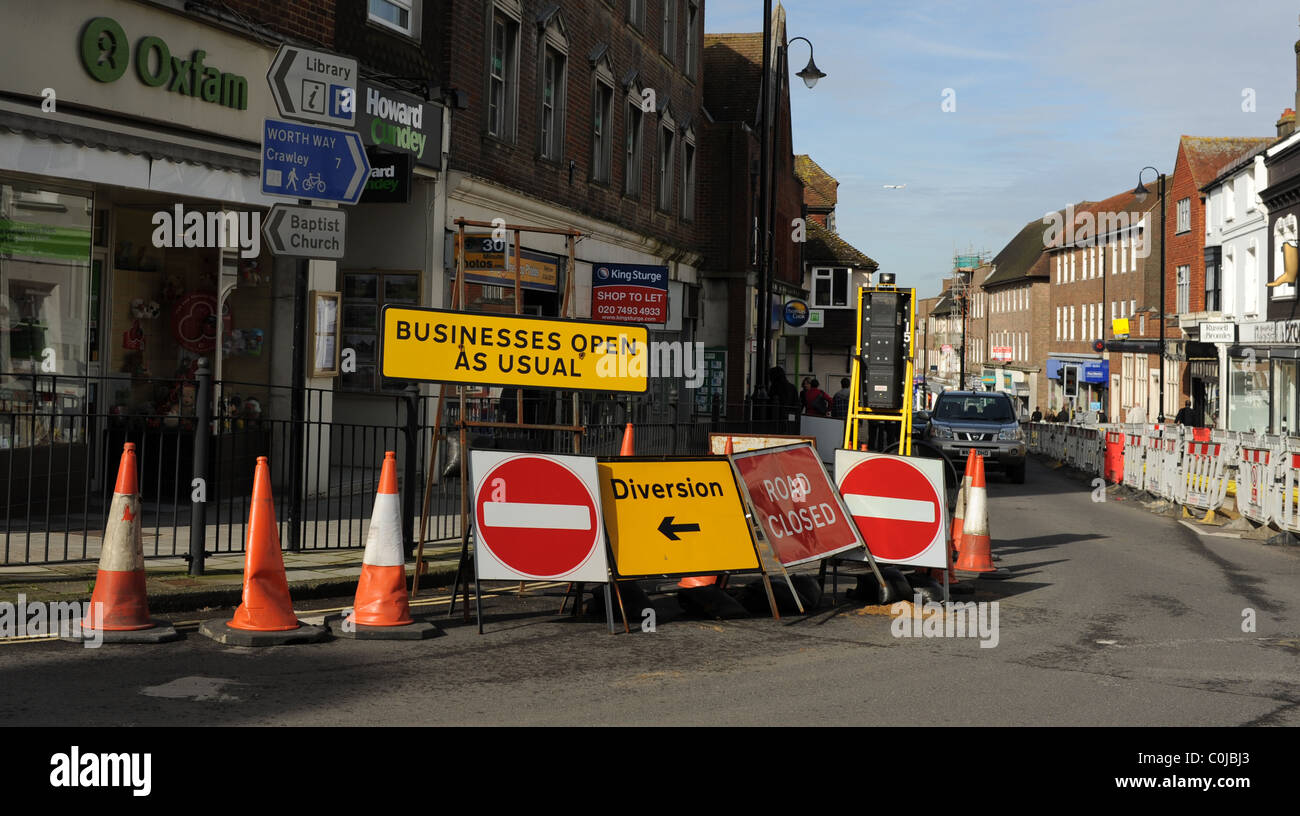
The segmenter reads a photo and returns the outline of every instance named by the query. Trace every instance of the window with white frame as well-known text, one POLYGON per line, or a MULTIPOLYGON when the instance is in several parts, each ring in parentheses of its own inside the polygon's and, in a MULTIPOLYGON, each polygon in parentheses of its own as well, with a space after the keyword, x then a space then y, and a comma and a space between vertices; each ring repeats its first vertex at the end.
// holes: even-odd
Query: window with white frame
POLYGON ((368 10, 367 17, 369 21, 417 39, 419 35, 420 0, 368 0, 368 10))
POLYGON ((614 80, 607 58, 602 57, 597 63, 593 83, 592 146, 591 179, 596 181, 608 184, 612 177, 613 118, 614 80))
POLYGON ((1070 253, 1070 261, 1069 280, 1072 284, 1076 279, 1076 261, 1077 251, 1070 253))
POLYGON ((677 125, 666 107, 661 114, 658 132, 657 166, 657 205, 660 210, 670 213, 673 204, 674 172, 676 151, 677 125))
MULTIPOLYGON (((1177 202, 1176 209, 1176 233, 1182 233, 1187 232, 1191 230, 1190 219, 1190 198, 1183 198, 1177 202)), ((1227 209, 1231 209, 1229 204, 1227 209)))
POLYGON ((1059 306, 1055 308, 1055 340, 1060 341, 1062 333, 1062 326, 1061 307, 1059 306))
POLYGON ((1225 222, 1229 222, 1234 220, 1236 215, 1237 187, 1237 180, 1234 179, 1227 182, 1223 185, 1223 212, 1222 217, 1225 222))
POLYGON ((845 267, 813 267, 812 308, 820 308, 839 309, 856 308, 850 301, 849 293, 852 269, 845 267))
MULTIPOLYGON (((1269 276, 1270 280, 1276 280, 1285 274, 1285 257, 1283 249, 1283 245, 1288 243, 1295 247, 1299 237, 1297 233, 1297 220, 1294 214, 1279 217, 1274 221, 1273 234, 1273 247, 1272 270, 1269 276)), ((1271 288, 1272 300, 1295 297, 1296 292, 1296 285, 1292 282, 1271 288)))
POLYGON ((1076 307, 1072 304, 1069 308, 1069 340, 1074 342, 1076 335, 1076 307))
POLYGON ((681 211, 683 220, 693 221, 695 216, 696 157, 696 147, 693 129, 688 128, 683 137, 682 206, 681 211))
POLYGON ((626 101, 624 150, 625 168, 624 193, 631 197, 640 197, 642 183, 644 114, 642 108, 640 89, 633 84, 626 101))
POLYGON ((629 0, 628 7, 628 21, 634 26, 639 29, 644 30, 645 26, 646 0, 629 0))
POLYGON ((1259 292, 1260 286, 1258 256, 1258 241, 1253 238, 1248 241, 1243 273, 1243 284, 1244 288, 1243 309, 1247 315, 1259 315, 1259 292))
POLYGON ((676 39, 676 20, 678 0, 663 0, 663 10, 661 38, 661 52, 671 61, 675 61, 676 39))
POLYGON ((1128 306, 1128 311, 1125 316, 1132 318, 1136 311, 1136 299, 1130 299, 1128 306))
POLYGON ((1176 268, 1176 313, 1181 314, 1185 314, 1189 311, 1190 287, 1190 269, 1189 265, 1181 265, 1176 268))
POLYGON ((1256 194, 1254 173, 1253 169, 1244 175, 1245 189, 1244 209, 1247 213, 1256 211, 1256 194))
POLYGON ((565 54, 552 45, 548 38, 542 48, 540 87, 539 152, 542 158, 557 161, 561 159, 564 141, 566 66, 567 60, 565 54))
POLYGON ((517 4, 504 3, 494 6, 489 54, 488 79, 487 130, 490 135, 508 141, 515 140, 518 99, 518 61, 519 17, 511 15, 517 4))
POLYGON ((696 79, 698 63, 697 50, 699 46, 699 29, 700 25, 699 2, 695 0, 687 0, 686 6, 685 37, 684 72, 686 76, 692 79, 696 79))

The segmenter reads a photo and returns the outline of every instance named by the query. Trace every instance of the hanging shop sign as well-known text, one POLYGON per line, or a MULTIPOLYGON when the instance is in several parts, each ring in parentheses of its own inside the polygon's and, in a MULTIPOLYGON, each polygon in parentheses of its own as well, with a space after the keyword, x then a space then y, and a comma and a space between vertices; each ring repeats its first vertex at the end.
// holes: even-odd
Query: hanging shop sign
POLYGON ((358 104, 356 128, 366 146, 380 147, 389 152, 397 152, 410 156, 417 165, 439 169, 441 156, 441 107, 424 101, 417 96, 397 91, 362 80, 358 87, 358 104))
POLYGON ((412 179, 412 169, 411 158, 409 154, 394 153, 367 148, 366 153, 371 169, 363 190, 360 203, 407 203, 410 199, 412 179))

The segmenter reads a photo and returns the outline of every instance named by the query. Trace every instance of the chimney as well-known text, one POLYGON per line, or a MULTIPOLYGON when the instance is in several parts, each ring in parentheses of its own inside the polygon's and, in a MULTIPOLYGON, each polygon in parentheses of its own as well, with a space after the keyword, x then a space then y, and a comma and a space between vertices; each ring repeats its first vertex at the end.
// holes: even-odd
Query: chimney
POLYGON ((1291 108, 1287 108, 1283 112, 1276 124, 1278 138, 1283 138, 1291 135, 1296 129, 1296 112, 1291 108))

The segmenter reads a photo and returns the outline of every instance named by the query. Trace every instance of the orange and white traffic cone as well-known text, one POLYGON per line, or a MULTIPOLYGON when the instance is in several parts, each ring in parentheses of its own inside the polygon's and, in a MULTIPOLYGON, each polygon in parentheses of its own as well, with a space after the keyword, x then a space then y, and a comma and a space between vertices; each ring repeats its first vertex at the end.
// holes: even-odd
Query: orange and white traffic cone
POLYGON ((723 454, 729 456, 734 454, 733 438, 729 435, 726 439, 723 454))
POLYGON ((387 451, 383 462, 370 526, 367 532, 362 570, 354 600, 353 613, 346 618, 329 622, 331 631, 344 637, 391 639, 422 639, 438 633, 436 627, 430 622, 416 623, 411 616, 407 591, 405 559, 402 546, 402 528, 395 452, 387 451))
POLYGON ((627 422, 621 444, 620 456, 634 456, 634 432, 633 423, 627 422))
POLYGON ((961 487, 958 494, 955 514, 952 526, 952 540, 953 559, 957 558, 960 550, 966 506, 973 475, 979 457, 972 449, 968 455, 965 472, 961 487))
POLYGON ((245 646, 287 644, 322 640, 327 634, 325 627, 305 625, 298 620, 292 606, 277 527, 267 457, 261 455, 257 460, 248 523, 242 601, 229 621, 208 620, 200 626, 200 632, 222 643, 245 646))
POLYGON ((982 458, 977 458, 966 510, 960 556, 954 568, 961 571, 983 573, 997 571, 992 562, 988 528, 987 495, 983 462, 982 458))
POLYGON ((83 635, 98 637, 102 635, 106 642, 164 642, 179 637, 173 626, 152 620, 148 613, 141 522, 141 503, 138 490, 137 465, 134 442, 124 445, 107 521, 97 576, 92 595, 89 616, 82 621, 83 635))

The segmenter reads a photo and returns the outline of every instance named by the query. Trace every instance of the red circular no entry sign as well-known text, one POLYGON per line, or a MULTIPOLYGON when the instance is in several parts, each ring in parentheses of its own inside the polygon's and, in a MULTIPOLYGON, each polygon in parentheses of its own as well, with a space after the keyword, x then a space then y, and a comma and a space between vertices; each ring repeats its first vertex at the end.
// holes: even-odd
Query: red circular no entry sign
POLYGON ((941 535, 944 521, 938 492, 926 474, 904 459, 881 456, 866 459, 852 466, 845 474, 839 486, 848 511, 853 517, 872 555, 881 561, 908 562, 921 555, 932 546, 941 535))
POLYGON ((562 464, 545 458, 522 455, 501 462, 487 472, 476 487, 475 518, 481 541, 502 564, 523 575, 540 579, 560 579, 579 568, 590 559, 600 541, 600 522, 595 498, 582 479, 562 464))

